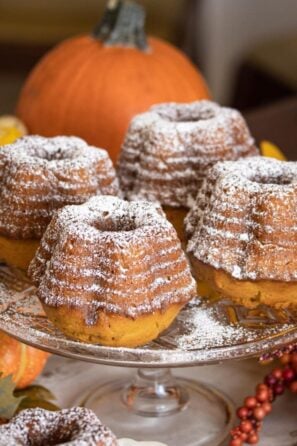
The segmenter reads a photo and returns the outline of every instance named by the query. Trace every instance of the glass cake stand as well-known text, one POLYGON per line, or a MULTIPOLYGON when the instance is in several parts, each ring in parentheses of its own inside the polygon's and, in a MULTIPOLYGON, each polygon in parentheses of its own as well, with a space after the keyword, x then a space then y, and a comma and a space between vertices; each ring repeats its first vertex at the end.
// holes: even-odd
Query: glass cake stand
POLYGON ((76 403, 93 409, 108 426, 120 437, 132 437, 138 440, 150 439, 163 442, 170 446, 215 446, 222 445, 234 420, 233 404, 224 394, 214 388, 202 384, 195 380, 174 378, 169 368, 184 366, 195 366, 218 363, 224 361, 258 356, 283 347, 287 344, 297 341, 297 311, 276 310, 265 307, 249 310, 226 301, 201 302, 198 298, 181 312, 174 324, 155 341, 143 347, 134 349, 109 347, 84 343, 67 338, 48 321, 35 294, 35 289, 20 271, 0 265, 0 329, 19 340, 25 343, 56 354, 89 362, 126 367, 137 367, 138 371, 130 381, 120 380, 100 384, 81 397, 76 403))

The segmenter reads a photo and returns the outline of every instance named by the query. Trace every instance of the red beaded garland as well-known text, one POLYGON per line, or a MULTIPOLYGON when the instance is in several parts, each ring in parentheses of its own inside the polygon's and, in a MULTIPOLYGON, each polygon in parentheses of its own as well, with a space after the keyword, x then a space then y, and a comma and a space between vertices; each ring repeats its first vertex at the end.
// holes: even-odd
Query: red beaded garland
POLYGON ((244 405, 237 410, 237 417, 241 420, 240 425, 231 430, 231 440, 228 446, 241 446, 245 443, 253 445, 258 443, 259 439, 258 433, 261 429, 263 420, 272 410, 272 403, 276 397, 284 393, 287 387, 292 393, 297 393, 297 346, 293 347, 288 347, 280 360, 284 368, 277 367, 264 378, 264 383, 258 384, 256 388, 256 395, 246 397, 244 401, 244 405))

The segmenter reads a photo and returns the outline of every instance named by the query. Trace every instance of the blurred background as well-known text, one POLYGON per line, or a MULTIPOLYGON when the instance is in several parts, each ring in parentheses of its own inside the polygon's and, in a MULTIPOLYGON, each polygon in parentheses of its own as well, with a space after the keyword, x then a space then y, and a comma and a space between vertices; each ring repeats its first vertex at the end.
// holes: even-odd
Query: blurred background
MULTIPOLYGON (((294 97, 297 91, 297 0, 138 0, 145 6, 147 13, 147 32, 170 41, 184 50, 205 75, 215 100, 236 107, 245 112, 279 100, 294 97)), ((20 88, 29 71, 39 58, 51 47, 67 37, 92 30, 101 17, 105 4, 105 0, 0 0, 0 113, 13 112, 20 88)), ((294 111, 293 119, 297 125, 297 115, 294 111)), ((292 144, 297 145, 295 138, 292 144)))

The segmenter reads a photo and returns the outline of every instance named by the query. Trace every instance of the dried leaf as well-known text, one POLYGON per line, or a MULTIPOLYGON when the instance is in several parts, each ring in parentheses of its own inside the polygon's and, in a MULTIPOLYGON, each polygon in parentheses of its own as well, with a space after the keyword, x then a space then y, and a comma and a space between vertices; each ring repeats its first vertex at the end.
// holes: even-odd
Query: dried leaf
POLYGON ((24 398, 21 402, 20 406, 18 407, 18 411, 29 408, 35 408, 37 407, 52 411, 56 411, 61 409, 57 405, 51 402, 55 400, 55 396, 47 389, 42 386, 37 385, 33 385, 23 389, 19 390, 15 390, 14 394, 18 397, 22 397, 24 398))
POLYGON ((12 375, 8 375, 7 377, 3 378, 0 377, 0 418, 8 419, 12 418, 19 406, 24 397, 25 396, 15 396, 14 394, 15 384, 12 379, 12 375))

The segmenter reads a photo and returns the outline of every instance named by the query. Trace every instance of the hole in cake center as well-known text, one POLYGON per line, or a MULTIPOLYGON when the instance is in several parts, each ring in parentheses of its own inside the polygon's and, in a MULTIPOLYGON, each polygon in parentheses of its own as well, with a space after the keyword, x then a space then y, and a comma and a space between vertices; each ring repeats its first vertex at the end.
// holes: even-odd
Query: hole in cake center
POLYGON ((34 151, 34 157, 40 158, 47 161, 57 161, 70 160, 75 158, 76 156, 75 151, 71 149, 69 150, 64 150, 60 148, 53 150, 45 150, 41 148, 36 148, 34 151))
POLYGON ((100 220, 96 220, 93 222, 93 226, 97 229, 102 232, 130 232, 136 230, 137 228, 136 222, 133 220, 123 217, 116 220, 109 218, 109 213, 105 213, 104 218, 100 220))
POLYGON ((60 149, 58 149, 52 153, 47 153, 46 155, 46 159, 49 161, 61 161, 69 159, 73 159, 73 155, 72 151, 67 151, 60 149))
POLYGON ((30 434, 29 442, 30 440, 30 445, 35 446, 40 446, 46 444, 46 446, 50 446, 63 445, 74 440, 74 436, 79 432, 80 428, 78 422, 74 421, 69 421, 66 425, 54 422, 53 424, 49 425, 46 431, 41 433, 40 438, 37 438, 36 432, 33 428, 32 439, 30 434))
POLYGON ((281 176, 273 177, 258 176, 250 178, 251 181, 259 184, 272 185, 288 185, 292 183, 292 179, 287 177, 281 176))
POLYGON ((216 116, 214 110, 208 109, 204 109, 206 110, 199 110, 201 111, 195 110, 183 111, 175 110, 174 113, 170 113, 169 109, 167 113, 162 111, 157 113, 163 118, 171 122, 184 123, 190 123, 190 122, 194 123, 200 121, 212 119, 216 116))
MULTIPOLYGON (((42 441, 46 441, 46 446, 51 446, 64 445, 67 441, 67 443, 73 440, 73 430, 71 427, 71 433, 67 432, 63 432, 63 427, 61 427, 60 431, 56 432, 57 431, 51 432, 47 432, 47 437, 46 439, 42 438, 42 441)), ((29 441, 30 441, 30 445, 35 446, 41 446, 41 444, 40 439, 34 438, 30 438, 29 441)), ((78 429, 75 425, 73 429, 78 429)), ((45 443, 42 442, 42 444, 45 444, 45 443)))
MULTIPOLYGON (((73 435, 71 434, 63 435, 61 439, 61 437, 57 439, 50 439, 45 441, 47 441, 46 445, 49 446, 53 446, 64 445, 72 440, 73 440, 73 435)), ((32 446, 40 446, 40 445, 39 441, 38 443, 32 443, 32 446)))

